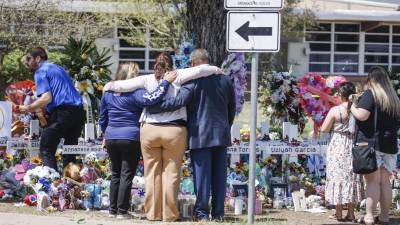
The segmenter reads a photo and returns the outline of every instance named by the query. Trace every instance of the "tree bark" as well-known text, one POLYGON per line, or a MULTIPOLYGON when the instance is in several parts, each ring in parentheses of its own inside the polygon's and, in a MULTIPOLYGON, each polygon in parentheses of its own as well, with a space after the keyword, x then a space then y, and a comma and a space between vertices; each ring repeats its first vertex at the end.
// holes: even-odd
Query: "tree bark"
POLYGON ((195 39, 196 47, 207 49, 210 55, 211 63, 215 65, 220 66, 227 54, 226 49, 226 11, 224 8, 224 0, 186 0, 187 8, 187 29, 190 36, 194 33, 195 39))
POLYGON ((4 90, 0 92, 0 101, 4 101, 5 91, 4 91, 6 87, 6 81, 4 76, 1 72, 2 72, 4 57, 6 53, 2 51, 0 51, 0 86, 0 90, 4 90))

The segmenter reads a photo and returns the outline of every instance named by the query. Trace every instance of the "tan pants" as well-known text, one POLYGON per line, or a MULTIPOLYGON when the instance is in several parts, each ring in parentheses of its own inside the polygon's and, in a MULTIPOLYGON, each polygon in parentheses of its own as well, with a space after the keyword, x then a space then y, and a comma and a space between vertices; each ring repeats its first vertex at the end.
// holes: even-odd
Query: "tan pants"
POLYGON ((147 219, 152 220, 174 221, 179 218, 178 201, 177 199, 178 195, 180 180, 180 170, 183 158, 187 145, 187 131, 186 127, 167 126, 157 126, 145 123, 141 129, 140 139, 144 165, 145 189, 146 194, 145 199, 145 210, 147 219))

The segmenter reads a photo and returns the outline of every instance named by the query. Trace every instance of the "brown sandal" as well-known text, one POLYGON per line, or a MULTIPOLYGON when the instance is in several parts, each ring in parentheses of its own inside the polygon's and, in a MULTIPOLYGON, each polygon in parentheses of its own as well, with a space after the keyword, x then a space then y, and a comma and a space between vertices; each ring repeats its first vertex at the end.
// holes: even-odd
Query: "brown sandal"
POLYGON ((352 218, 347 215, 346 215, 343 220, 347 222, 357 223, 357 219, 354 217, 352 217, 352 218))
POLYGON ((342 218, 337 218, 339 217, 335 214, 331 214, 333 215, 329 216, 329 219, 333 219, 338 221, 339 222, 343 222, 346 220, 342 218))

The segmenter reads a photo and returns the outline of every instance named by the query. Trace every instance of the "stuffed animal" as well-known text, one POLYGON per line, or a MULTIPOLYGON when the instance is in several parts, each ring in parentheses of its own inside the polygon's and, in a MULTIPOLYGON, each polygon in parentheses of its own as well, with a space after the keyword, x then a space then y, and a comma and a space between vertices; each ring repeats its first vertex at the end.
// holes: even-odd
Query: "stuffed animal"
POLYGON ((80 172, 81 168, 80 166, 75 164, 71 162, 66 166, 65 167, 63 173, 63 177, 67 177, 77 182, 81 182, 81 177, 80 172))
POLYGON ((95 152, 90 154, 86 155, 84 161, 84 165, 80 172, 81 179, 83 184, 84 184, 83 189, 82 195, 84 199, 83 203, 85 210, 96 209, 101 209, 101 194, 102 190, 101 183, 101 179, 98 172, 95 167, 95 163, 97 159, 95 152))

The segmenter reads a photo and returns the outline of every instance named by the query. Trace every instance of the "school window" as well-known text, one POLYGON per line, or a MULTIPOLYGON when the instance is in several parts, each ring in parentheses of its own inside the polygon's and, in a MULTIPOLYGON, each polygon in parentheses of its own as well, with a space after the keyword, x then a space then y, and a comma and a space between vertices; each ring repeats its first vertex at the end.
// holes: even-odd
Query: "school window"
MULTIPOLYGON (((170 49, 161 49, 153 48, 148 44, 144 44, 142 45, 138 44, 134 44, 125 37, 129 35, 129 31, 125 29, 119 28, 117 33, 119 40, 119 63, 134 62, 138 64, 140 69, 140 73, 147 74, 145 73, 150 73, 154 72, 153 67, 154 69, 155 59, 158 54, 164 51, 171 53, 174 52, 170 49)), ((148 30, 146 30, 147 33, 145 43, 151 43, 151 39, 154 38, 148 30)))
POLYGON ((368 71, 372 66, 377 65, 384 67, 386 69, 400 72, 400 25, 383 25, 365 32, 361 31, 361 23, 320 23, 317 28, 311 28, 306 30, 306 42, 308 42, 310 47, 309 62, 309 72, 318 72, 324 74, 349 75, 366 75, 368 71))

